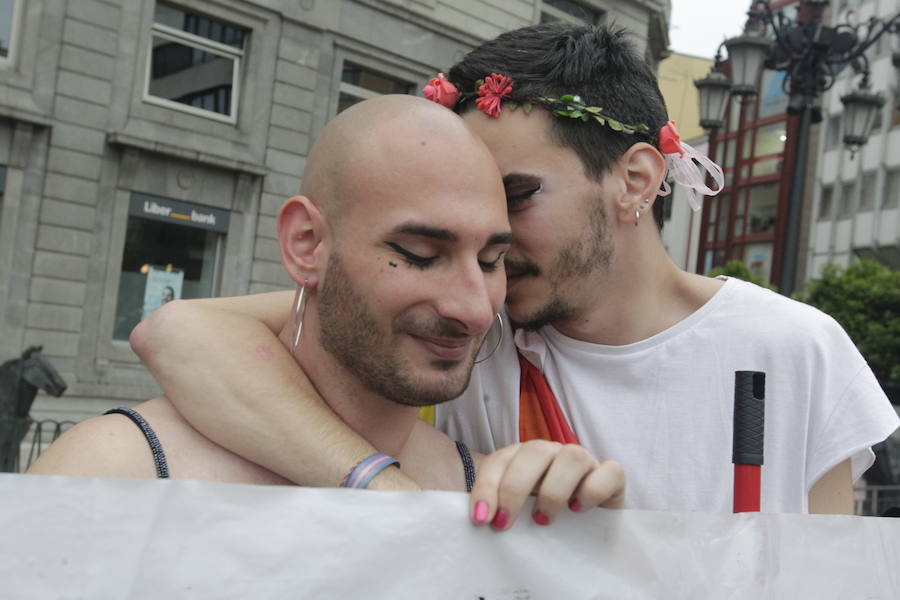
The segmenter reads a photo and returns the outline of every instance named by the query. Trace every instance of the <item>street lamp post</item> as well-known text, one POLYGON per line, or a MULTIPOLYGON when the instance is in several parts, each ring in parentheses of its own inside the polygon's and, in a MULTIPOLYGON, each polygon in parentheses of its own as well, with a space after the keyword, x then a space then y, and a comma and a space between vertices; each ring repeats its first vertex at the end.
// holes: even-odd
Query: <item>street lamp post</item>
MULTIPOLYGON (((869 66, 865 51, 885 33, 900 33, 900 13, 887 21, 874 17, 862 23, 853 25, 845 23, 830 27, 822 23, 822 15, 830 0, 806 0, 801 3, 801 15, 794 21, 773 10, 769 0, 755 0, 751 5, 743 34, 722 43, 728 50, 733 79, 731 93, 746 97, 754 94, 763 67, 785 72, 784 89, 791 97, 787 111, 799 118, 796 145, 796 161, 792 174, 778 291, 786 295, 792 294, 795 280, 802 205, 811 125, 823 120, 819 100, 823 92, 831 88, 837 76, 848 66, 863 77, 859 89, 842 97, 846 112, 844 141, 853 153, 866 143, 877 110, 885 101, 869 90, 869 66)), ((714 134, 721 124, 712 113, 704 113, 704 89, 711 90, 708 80, 716 73, 721 74, 720 56, 717 52, 715 66, 706 79, 695 82, 701 94, 701 125, 714 134)))

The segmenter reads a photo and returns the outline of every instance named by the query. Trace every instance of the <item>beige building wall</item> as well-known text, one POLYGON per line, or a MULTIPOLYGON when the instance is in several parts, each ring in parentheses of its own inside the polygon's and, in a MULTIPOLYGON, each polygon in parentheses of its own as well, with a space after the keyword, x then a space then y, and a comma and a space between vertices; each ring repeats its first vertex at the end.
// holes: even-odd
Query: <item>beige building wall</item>
POLYGON ((704 136, 706 132, 699 126, 699 101, 697 89, 694 85, 695 80, 704 78, 709 72, 713 64, 713 60, 682 54, 674 53, 659 63, 659 86, 666 103, 670 119, 675 121, 682 139, 688 140, 704 136))

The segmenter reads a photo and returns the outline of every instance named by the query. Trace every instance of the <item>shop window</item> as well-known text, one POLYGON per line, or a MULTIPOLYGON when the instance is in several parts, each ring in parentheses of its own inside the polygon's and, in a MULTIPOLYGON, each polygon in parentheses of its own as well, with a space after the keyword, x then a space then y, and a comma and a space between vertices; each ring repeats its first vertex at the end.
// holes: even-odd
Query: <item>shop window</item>
POLYGON ((0 65, 11 62, 16 37, 17 23, 17 10, 18 0, 0 0, 0 65))
POLYGON ((217 294, 224 240, 229 224, 229 213, 219 209, 135 193, 131 197, 122 261, 113 338, 117 340, 127 340, 132 329, 161 305, 174 299, 211 297, 217 294))
POLYGON ((744 261, 751 273, 761 277, 763 281, 769 281, 771 274, 773 247, 773 243, 756 243, 752 244, 747 244, 743 249, 743 253, 744 261))
POLYGON ((235 123, 238 106, 241 63, 248 30, 213 18, 186 11, 173 5, 158 2, 155 11, 148 67, 145 99, 150 102, 208 117, 235 123))
POLYGON ((787 138, 786 131, 786 123, 782 121, 757 128, 754 152, 754 156, 760 156, 783 153, 785 142, 787 138))
POLYGON ((785 113, 787 109, 788 101, 788 97, 784 90, 783 86, 785 78, 785 72, 779 71, 765 70, 762 75, 760 90, 758 118, 761 119, 772 116, 785 113))
POLYGON ((753 235, 773 232, 777 215, 778 201, 778 182, 753 186, 750 190, 749 197, 749 227, 748 234, 753 235))
POLYGON ((578 24, 599 24, 602 20, 603 16, 603 12, 576 1, 572 0, 543 0, 541 4, 540 19, 540 23, 551 23, 560 22, 578 24))
POLYGON ((891 208, 897 208, 900 203, 900 170, 893 170, 886 173, 882 202, 882 208, 888 209, 891 208))
POLYGON ((863 174, 861 183, 859 207, 859 211, 871 211, 874 207, 877 176, 877 172, 869 172, 863 174))
POLYGON ((415 84, 359 65, 346 60, 343 65, 339 90, 338 107, 337 112, 339 113, 353 105, 366 99, 386 94, 415 94, 415 84))
POLYGON ((853 215, 855 208, 855 199, 854 195, 855 189, 855 182, 845 182, 841 187, 841 195, 839 201, 839 206, 837 214, 837 219, 848 218, 853 215))
POLYGON ((830 219, 831 215, 833 199, 833 186, 826 186, 822 188, 819 206, 819 220, 826 220, 830 219))

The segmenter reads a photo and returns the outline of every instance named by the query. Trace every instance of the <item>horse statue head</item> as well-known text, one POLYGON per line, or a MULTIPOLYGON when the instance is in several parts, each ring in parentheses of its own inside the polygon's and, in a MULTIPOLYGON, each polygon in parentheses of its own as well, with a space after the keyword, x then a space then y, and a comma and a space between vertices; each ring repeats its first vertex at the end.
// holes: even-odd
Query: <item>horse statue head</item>
POLYGON ((38 390, 42 390, 56 397, 62 395, 67 388, 67 384, 50 362, 43 356, 41 346, 33 346, 26 349, 20 357, 7 361, 0 366, 0 472, 16 472, 18 468, 20 444, 28 432, 32 422, 28 415, 38 390))
POLYGON ((55 368, 42 354, 42 346, 31 346, 24 351, 20 358, 10 360, 0 365, 0 416, 27 418, 32 404, 38 390, 42 390, 55 397, 62 395, 67 388, 67 384, 55 368))

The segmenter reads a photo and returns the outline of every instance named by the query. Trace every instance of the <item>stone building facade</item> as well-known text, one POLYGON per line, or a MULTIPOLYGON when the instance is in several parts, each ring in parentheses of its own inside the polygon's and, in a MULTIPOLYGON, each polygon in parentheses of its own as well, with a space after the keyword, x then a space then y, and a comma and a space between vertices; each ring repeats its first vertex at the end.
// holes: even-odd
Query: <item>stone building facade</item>
MULTIPOLYGON (((810 220, 810 233, 806 251, 805 280, 820 278, 825 264, 832 263, 845 268, 859 259, 872 258, 893 269, 900 269, 900 89, 897 84, 900 80, 900 36, 885 34, 868 51, 872 90, 881 95, 885 102, 876 115, 867 144, 857 152, 852 152, 843 144, 843 105, 840 98, 858 87, 861 78, 848 69, 841 73, 833 88, 824 94, 822 105, 824 118, 818 133, 817 153, 810 157, 817 166, 814 182, 810 182, 812 206, 805 207, 810 220)), ((834 23, 863 22, 872 16, 888 21, 900 11, 900 0, 842 0, 832 16, 834 23)))
POLYGON ((69 391, 60 399, 40 397, 33 410, 35 417, 80 420, 112 406, 135 403, 159 393, 158 387, 128 347, 127 336, 134 324, 168 299, 243 294, 288 288, 276 241, 275 216, 283 201, 298 191, 310 142, 336 112, 360 99, 387 92, 417 93, 424 83, 482 41, 513 28, 552 19, 613 21, 630 30, 654 65, 667 52, 668 0, 33 0, 0 0, 0 360, 12 359, 30 345, 40 345, 69 383, 69 391))

